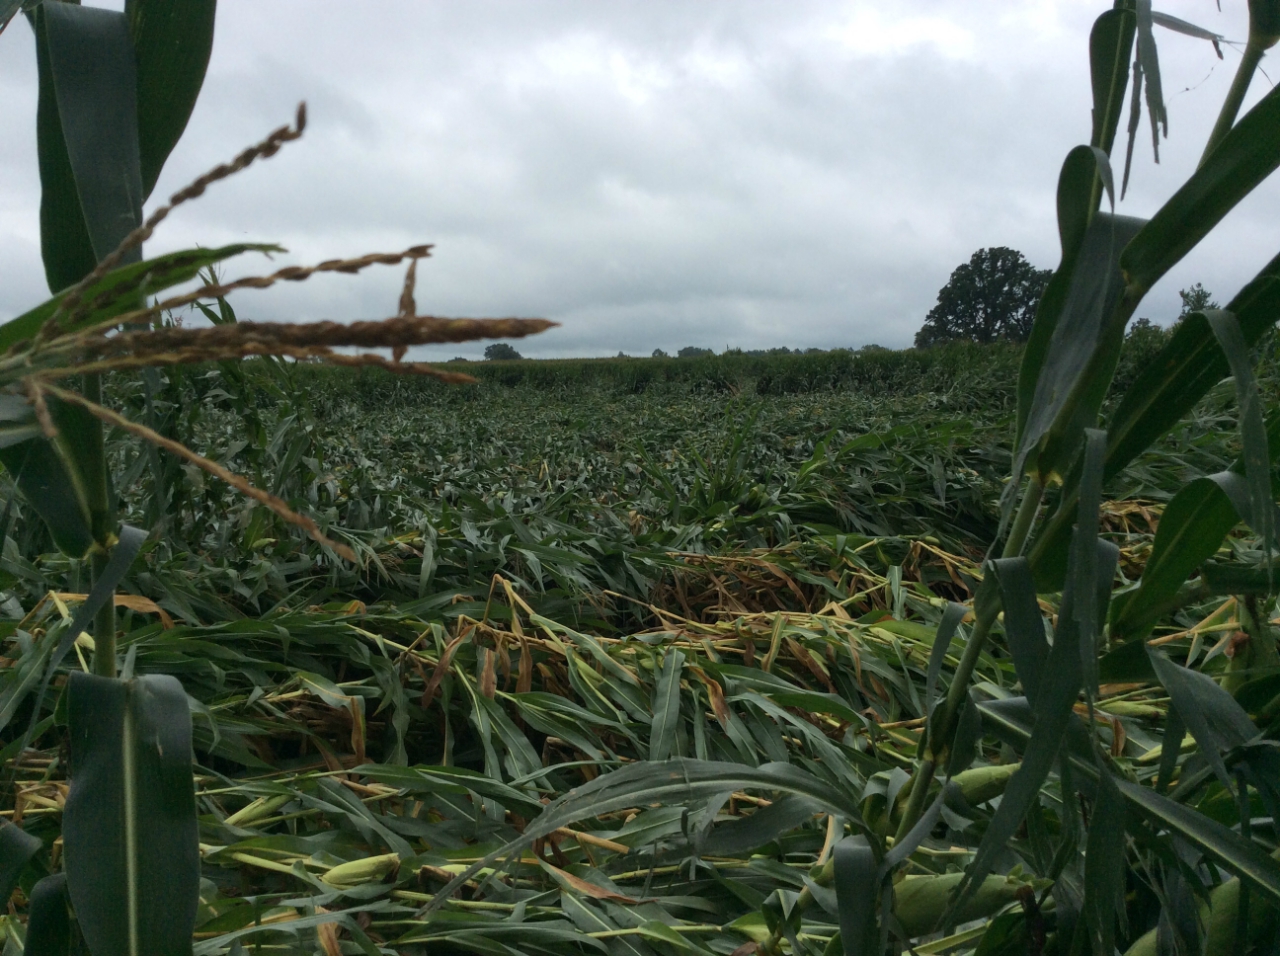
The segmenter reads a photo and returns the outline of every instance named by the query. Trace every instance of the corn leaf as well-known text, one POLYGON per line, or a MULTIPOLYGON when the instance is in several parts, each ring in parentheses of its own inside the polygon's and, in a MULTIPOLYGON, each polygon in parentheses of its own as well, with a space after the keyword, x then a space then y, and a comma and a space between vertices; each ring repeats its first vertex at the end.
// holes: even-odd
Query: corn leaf
POLYGON ((0 827, 0 899, 7 903, 27 863, 43 846, 41 839, 28 833, 21 827, 6 820, 0 827))
POLYGON ((216 0, 126 0, 125 12, 136 58, 137 129, 143 197, 150 196, 166 160, 186 127, 204 79, 213 43, 216 0))
POLYGON ((706 799, 739 789, 762 788, 803 795, 851 820, 860 820, 860 814, 850 796, 794 765, 772 763, 756 767, 733 763, 676 758, 661 763, 637 762, 601 776, 553 801, 516 839, 491 852, 453 879, 421 912, 425 916, 437 910, 452 891, 482 870, 559 828, 583 818, 597 816, 627 807, 706 799))
POLYGON ((1111 320, 1126 286, 1119 266, 1122 249, 1144 225, 1142 220, 1098 212, 1085 232, 1060 319, 1054 329, 1043 363, 1035 380, 1035 389, 1017 451, 1018 459, 1033 466, 1045 481, 1071 463, 1083 429, 1093 424, 1118 360, 1118 340, 1123 337, 1123 326, 1111 320))
MULTIPOLYGON (((201 269, 248 251, 267 253, 284 252, 283 248, 272 244, 235 244, 217 248, 183 250, 121 267, 112 271, 89 287, 82 298, 91 307, 74 322, 68 322, 64 327, 66 331, 74 331, 106 321, 110 317, 133 307, 138 295, 156 293, 194 278, 201 269)), ((55 312, 66 293, 63 291, 30 310, 0 325, 0 349, 6 350, 33 337, 55 312)))
MULTIPOLYGON (((41 4, 36 11, 37 57, 40 83, 37 117, 37 140, 42 189, 41 212, 42 251, 49 288, 55 292, 81 279, 140 223, 143 195, 138 142, 135 59, 125 14, 76 4, 41 4)), ((141 250, 132 250, 130 259, 137 260, 141 250)))
POLYGON ((1172 662, 1162 651, 1148 646, 1147 650, 1157 677, 1167 690, 1181 718, 1199 746, 1201 752, 1227 790, 1233 789, 1233 780, 1224 760, 1225 753, 1254 739, 1258 734, 1258 730, 1241 706, 1210 677, 1172 662))
POLYGON ((1004 617, 1006 640, 1023 693, 1034 706, 1037 700, 1038 687, 1049 655, 1049 647, 1028 560, 1021 557, 996 559, 991 564, 1000 588, 1004 617))
MULTIPOLYGON (((1140 373, 1125 394, 1109 426, 1104 482, 1112 479, 1179 421, 1212 387, 1229 373, 1229 364, 1205 317, 1195 312, 1179 323, 1168 345, 1140 373)), ((1037 536, 1029 552, 1040 590, 1054 590, 1060 586, 1065 569, 1066 542, 1075 518, 1075 501, 1079 480, 1079 465, 1065 480, 1061 504, 1037 536)), ((1253 347, 1280 316, 1280 256, 1275 257, 1226 307, 1237 316, 1245 344, 1253 347)))
POLYGON ((1262 414, 1261 403, 1250 357, 1236 315, 1226 310, 1208 310, 1203 313, 1228 360, 1234 381, 1237 400, 1238 426, 1241 438, 1244 473, 1248 488, 1251 517, 1246 519, 1259 535, 1268 554, 1275 544, 1275 507, 1271 487, 1270 466, 1271 458, 1268 448, 1268 435, 1262 414))
POLYGON ((652 705, 653 719, 650 736, 650 759, 654 761, 665 760, 674 753, 677 727, 679 721, 680 683, 685 656, 678 648, 668 648, 662 658, 661 672, 655 684, 652 705))
POLYGON ((22 8, 23 0, 0 0, 0 33, 4 30, 12 19, 19 11, 22 8))
POLYGON ((1110 956, 1115 952, 1115 931, 1118 914, 1123 914, 1126 871, 1125 805, 1110 772, 1102 771, 1099 776, 1086 845, 1085 868, 1085 892, 1083 910, 1093 943, 1094 953, 1110 956))
POLYGON ((1093 97, 1093 129, 1090 144, 1110 155, 1121 115, 1128 81, 1129 63, 1136 27, 1136 14, 1130 9, 1113 9, 1103 13, 1096 20, 1090 34, 1090 62, 1093 97))
POLYGON ((24 956, 68 956, 77 950, 72 947, 77 943, 83 945, 70 914, 67 890, 67 878, 65 873, 58 873, 43 878, 35 884, 30 895, 27 931, 23 950, 24 956))
POLYGON ((1144 293, 1178 262, 1246 196, 1280 165, 1280 90, 1272 90, 1243 116, 1191 177, 1157 212, 1127 246, 1121 259, 1121 266, 1135 295, 1144 293))
POLYGON ((954 904, 960 905, 991 871, 998 856, 1020 826, 1032 801, 1038 799, 1039 792, 1053 765, 1066 734, 1083 681, 1080 653, 1080 631, 1073 607, 1076 601, 1093 599, 1100 607, 1105 607, 1119 552, 1112 543, 1093 538, 1097 552, 1096 589, 1093 595, 1075 593, 1076 579, 1072 577, 1064 593, 1054 642, 1039 682, 1035 722, 1023 753, 1021 766, 1011 779, 965 874, 964 888, 954 904))
POLYGON ((838 905, 840 935, 844 956, 860 956, 877 950, 879 941, 877 919, 882 889, 879 867, 873 849, 864 841, 853 838, 838 843, 834 850, 835 889, 838 905))
POLYGON ((1056 193, 1056 208, 1061 251, 1061 259, 1042 296, 1024 353, 1018 380, 1018 404, 1015 446, 1022 447, 1022 437, 1037 394, 1037 384, 1071 293, 1079 254, 1100 197, 1094 190, 1099 180, 1099 155, 1092 146, 1077 146, 1067 154, 1060 171, 1056 193))
POLYGON ((1259 905, 1273 907, 1280 906, 1280 864, 1259 845, 1206 815, 1163 796, 1151 789, 1117 777, 1115 784, 1130 806, 1169 835, 1185 841, 1213 861, 1236 875, 1262 896, 1259 905))
POLYGON ((73 672, 69 685, 70 783, 63 823, 68 888, 83 935, 92 951, 148 956, 189 953, 199 894, 198 838, 192 781, 191 719, 182 685, 169 675, 151 675, 127 681, 73 672))

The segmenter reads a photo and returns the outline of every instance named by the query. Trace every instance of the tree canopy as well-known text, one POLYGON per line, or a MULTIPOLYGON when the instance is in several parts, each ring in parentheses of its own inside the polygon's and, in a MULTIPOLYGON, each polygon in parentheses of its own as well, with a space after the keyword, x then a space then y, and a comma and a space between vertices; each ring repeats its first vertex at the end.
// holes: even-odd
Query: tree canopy
POLYGON ((1220 307, 1218 303, 1213 300, 1211 292, 1205 289, 1201 283, 1197 282, 1189 288, 1180 290, 1179 295, 1182 302, 1182 310, 1177 318, 1180 320, 1193 313, 1209 309, 1216 309, 1220 307))
POLYGON ((1052 270, 1037 269, 1019 252, 1006 246, 979 249, 968 261, 955 269, 944 287, 939 291, 937 303, 927 316, 924 324, 915 337, 916 347, 927 347, 943 341, 963 339, 986 343, 1001 339, 1025 341, 1029 335, 1038 303, 1052 270))
POLYGON ((484 353, 484 358, 489 361, 518 360, 524 358, 514 347, 506 343, 499 342, 486 346, 484 353))

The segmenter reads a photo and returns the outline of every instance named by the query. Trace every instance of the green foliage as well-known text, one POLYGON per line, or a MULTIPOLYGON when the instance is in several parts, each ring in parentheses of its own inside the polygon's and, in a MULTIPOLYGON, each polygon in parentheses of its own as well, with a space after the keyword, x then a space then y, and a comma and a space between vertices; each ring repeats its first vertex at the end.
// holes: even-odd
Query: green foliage
POLYGON ((515 348, 506 343, 494 343, 485 347, 484 354, 485 361, 508 361, 521 360, 522 356, 515 348))
POLYGON ((947 283, 938 293, 938 300, 915 337, 915 345, 920 348, 958 339, 987 344, 1001 339, 1022 342, 1029 337, 1037 306, 1052 272, 1034 268, 1019 251, 1003 247, 978 249, 968 261, 954 270, 947 283))
MULTIPOLYGON (((77 395, 51 389, 42 409, 17 397, 4 410, 9 489, 0 562, 11 612, 0 682, 0 729, 14 784, 9 829, 0 831, 0 876, 24 891, 0 926, 25 951, 189 952, 216 955, 253 947, 300 951, 653 954, 938 952, 1268 953, 1280 918, 1280 757, 1275 606, 1275 457, 1280 370, 1272 328, 1280 314, 1275 261, 1219 311, 1198 286, 1172 334, 1132 320, 1150 288, 1280 163, 1274 91, 1237 122, 1239 78, 1197 171, 1149 221, 1115 215, 1110 159, 1134 53, 1130 152, 1144 87, 1154 138, 1166 127, 1153 26, 1220 42, 1215 34, 1120 0, 1091 34, 1092 141, 1069 152, 1058 180, 1061 263, 1041 295, 1025 347, 958 343, 938 349, 481 364, 474 390, 267 359, 111 375, 106 392, 176 452, 193 443, 271 490, 273 511, 255 511, 158 452, 79 432, 77 395), (319 516, 326 532, 300 548, 281 533, 291 502, 319 516), (120 475, 120 511, 166 529, 132 568, 143 533, 118 524, 107 468, 120 475), (23 443, 46 451, 33 483, 23 443), (114 678, 116 639, 127 649, 124 678, 114 678), (87 600, 79 596, 85 563, 95 578, 87 600), (110 607, 122 586, 120 634, 110 607)), ((128 71, 119 26, 96 13, 37 13, 44 76, 65 62, 68 23, 101 29, 114 90, 128 71)), ((209 9, 192 5, 190 40, 170 67, 189 71, 144 138, 176 139, 199 84, 209 9)), ((109 325, 142 279, 126 269, 102 279, 121 294, 91 299, 87 314, 109 325)), ((65 168, 79 182, 78 102, 57 95, 65 168)), ((219 334, 242 327, 223 299, 199 304, 219 334)), ((1249 50, 1263 50, 1270 18, 1252 10, 1249 50)), ((141 4, 126 11, 142 77, 141 4)), ((21 318, 28 343, 57 305, 21 318)), ((96 253, 96 227, 81 196, 81 224, 96 253)), ((67 214, 60 256, 80 242, 67 214)), ((397 321, 413 319, 411 280, 397 321)))
POLYGON ((1179 294, 1182 304, 1178 319, 1182 319, 1193 313, 1207 310, 1220 308, 1217 302, 1212 300, 1212 293, 1202 287, 1202 283, 1196 283, 1188 289, 1179 290, 1179 294))

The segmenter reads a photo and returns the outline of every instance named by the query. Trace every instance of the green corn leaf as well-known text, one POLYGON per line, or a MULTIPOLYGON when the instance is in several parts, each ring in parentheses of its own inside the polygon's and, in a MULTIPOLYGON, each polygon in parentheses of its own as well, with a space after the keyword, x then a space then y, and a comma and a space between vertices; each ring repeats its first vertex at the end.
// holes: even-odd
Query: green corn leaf
POLYGON ((78 558, 87 554, 94 544, 89 507, 82 495, 81 487, 68 472, 65 462, 51 442, 40 435, 0 449, 0 461, 13 476, 24 496, 48 527, 55 545, 65 554, 78 558))
MULTIPOLYGON (((89 287, 82 300, 91 307, 74 322, 65 324, 64 331, 72 332, 101 323, 125 310, 133 308, 139 296, 156 293, 194 278, 201 269, 248 251, 256 251, 266 254, 286 251, 282 247, 272 244, 235 244, 218 248, 183 250, 115 269, 89 287)), ((28 311, 0 325, 0 349, 7 350, 32 338, 53 314, 64 297, 63 291, 28 311)))
POLYGON ((36 883, 32 890, 29 903, 29 914, 25 944, 22 951, 25 956, 71 956, 83 945, 70 914, 67 890, 67 878, 64 872, 45 877, 36 883))
POLYGON ((316 793, 298 795, 304 805, 322 808, 327 812, 342 815, 371 842, 376 837, 386 844, 389 849, 403 858, 411 857, 413 851, 406 841, 382 822, 354 793, 331 778, 321 778, 316 793))
POLYGON ((1027 920, 1025 913, 1015 911, 999 915, 988 924, 977 947, 973 952, 973 956, 1025 956, 1029 947, 1027 920))
POLYGON ((38 163, 42 190, 40 210, 42 257, 48 286, 52 292, 66 288, 90 272, 97 264, 94 247, 86 226, 60 117, 46 27, 45 5, 41 4, 36 10, 33 20, 36 37, 38 76, 37 129, 38 163))
POLYGON ((47 525, 56 545, 70 557, 83 557, 95 543, 107 549, 112 544, 116 530, 108 504, 113 497, 101 442, 93 439, 100 434, 99 422, 85 408, 49 397, 46 404, 58 434, 51 440, 41 434, 5 445, 5 440, 19 438, 31 432, 35 412, 8 400, 0 413, 8 418, 8 427, 0 426, 0 461, 13 475, 24 496, 47 525))
POLYGON ((965 874, 964 890, 954 903, 958 906, 986 876, 1024 819, 1031 802, 1035 800, 1056 759, 1083 682, 1079 645, 1080 633, 1074 610, 1075 601, 1093 599, 1101 608, 1109 592, 1119 552, 1113 544, 1095 538, 1097 553, 1096 594, 1077 595, 1073 591, 1074 577, 1064 593, 1054 642, 1038 685, 1035 723, 1023 754, 1020 768, 1013 776, 965 874))
MULTIPOLYGON (((1280 98, 1274 90, 1241 120, 1210 158, 1127 246, 1121 261, 1134 295, 1148 288, 1280 162, 1280 98)), ((1194 314, 1180 323, 1168 345, 1139 375, 1125 395, 1108 429, 1108 454, 1103 480, 1111 479, 1183 417, 1208 390, 1228 373, 1228 364, 1206 319, 1194 314)), ((1280 259, 1277 255, 1226 307, 1236 315, 1245 344, 1252 347, 1280 316, 1280 259)), ((1060 508, 1044 526, 1030 552, 1038 586, 1045 591, 1059 588, 1065 568, 1065 546, 1074 518, 1074 488, 1079 476, 1068 476, 1060 508)))
POLYGON ((125 10, 136 58, 137 120, 141 175, 144 200, 153 190, 163 166, 186 126, 203 83, 213 43, 216 0, 127 0, 125 10))
MULTIPOLYGON (((1111 777, 1130 812, 1155 824, 1171 836, 1178 837, 1264 894, 1272 907, 1280 903, 1280 865, 1260 846, 1203 814, 1156 792, 1120 777, 1111 777)), ((1034 730, 1034 717, 1024 700, 992 700, 982 705, 983 724, 989 731, 1013 746, 1028 746, 1034 730)), ((1071 766, 1088 776, 1097 777, 1097 764, 1088 748, 1071 752, 1071 766)))
POLYGON ((979 740, 981 736, 981 718, 973 693, 968 691, 956 721, 956 728, 946 766, 946 773, 949 777, 957 775, 966 770, 977 757, 979 740))
POLYGON ((840 842, 833 850, 835 877, 835 890, 838 906, 840 933, 844 956, 861 956, 878 950, 879 936, 876 917, 879 909, 882 883, 874 851, 865 841, 852 838, 840 842))
MULTIPOLYGON (((1073 593, 1086 596, 1103 590, 1109 595, 1112 579, 1102 580, 1099 574, 1097 549, 1095 543, 1098 537, 1102 484, 1101 476, 1105 453, 1105 433, 1096 429, 1085 429, 1085 446, 1076 531, 1073 541, 1073 593)), ((1098 602, 1083 600, 1075 602, 1074 615, 1079 635, 1079 648, 1086 699, 1091 703, 1097 695, 1099 681, 1097 664, 1100 611, 1098 602)), ((1107 607, 1104 598, 1101 611, 1107 607)))
POLYGON ((539 817, 529 823, 519 837, 486 855, 452 880, 420 911, 423 918, 435 912, 454 890, 481 871, 561 827, 583 819, 629 807, 688 802, 712 798, 740 789, 762 788, 805 796, 852 821, 862 820, 852 797, 795 765, 771 763, 756 767, 734 763, 675 758, 661 763, 637 762, 600 776, 550 803, 539 817))
POLYGON ((1148 646, 1147 650, 1157 677, 1169 693, 1174 707, 1199 746, 1201 752, 1227 790, 1233 789, 1233 780, 1223 758, 1225 752, 1254 739, 1259 732, 1244 710, 1227 691, 1206 675, 1174 663, 1160 650, 1148 646))
POLYGON ((1248 505, 1249 499, 1245 478, 1235 471, 1228 471, 1192 481, 1178 492, 1166 507, 1158 528, 1151 554, 1144 568, 1139 588, 1116 599, 1111 612, 1111 637, 1117 641, 1130 641, 1145 637, 1168 610, 1189 576, 1205 561, 1217 552, 1226 536, 1240 519, 1237 505, 1248 505))
MULTIPOLYGON (((41 217, 42 251, 49 288, 55 292, 79 280, 140 224, 143 195, 138 140, 135 58, 125 14, 76 4, 49 3, 35 9, 39 87, 37 139, 42 188, 41 217)), ((132 250, 129 258, 138 259, 141 250, 132 250)))
POLYGON ((650 738, 650 759, 654 761, 665 760, 675 752, 676 733, 679 721, 680 683, 685 656, 678 648, 668 648, 663 655, 661 671, 655 684, 652 707, 653 717, 650 738))
POLYGON ((33 705, 31 721, 20 742, 17 752, 22 752, 35 736, 43 705, 50 684, 62 661, 70 651, 80 633, 87 629, 100 609, 113 598, 115 590, 131 566, 147 536, 145 532, 128 525, 122 525, 118 543, 112 548, 108 562, 67 627, 61 634, 43 666, 44 674, 33 705))
POLYGON ((1249 522, 1262 539, 1264 549, 1269 553, 1274 544, 1275 506, 1271 489, 1270 466, 1271 458, 1268 447, 1268 436, 1261 409, 1261 403, 1250 357, 1236 315, 1226 310, 1208 310, 1203 313, 1228 360, 1235 384, 1245 477, 1248 485, 1252 516, 1249 522))
POLYGON ((62 821, 68 888, 84 938, 93 952, 149 956, 189 954, 199 892, 200 866, 192 773, 191 718, 182 685, 169 675, 151 675, 125 681, 72 672, 69 686, 70 788, 62 821))
POLYGON ((1093 942, 1094 953, 1110 956, 1115 952, 1115 928, 1118 914, 1124 913, 1124 897, 1126 874, 1125 805, 1109 771, 1100 772, 1087 840, 1085 863, 1085 893, 1083 911, 1093 942))
POLYGON ((576 707, 577 714, 566 716, 563 707, 558 707, 556 703, 570 703, 545 692, 529 692, 510 696, 522 718, 532 727, 541 733, 559 738, 571 744, 592 759, 603 759, 606 749, 597 736, 588 729, 589 723, 601 723, 596 715, 576 707))
POLYGON ((0 0, 0 33, 4 30, 12 19, 19 11, 23 5, 23 0, 0 0))
POLYGON ((474 699, 477 712, 483 711, 490 725, 505 749, 507 754, 506 765, 511 778, 524 778, 540 773, 543 768, 537 752, 524 734, 520 731, 497 703, 478 694, 474 699))
POLYGON ((1077 146, 1069 152, 1060 170, 1056 194, 1057 222, 1062 253, 1059 266, 1049 280, 1038 307, 1019 371, 1017 422, 1015 432, 1015 447, 1021 447, 1028 416, 1036 396, 1037 384, 1057 328, 1066 307, 1081 246, 1098 205, 1095 187, 1099 180, 1099 158, 1093 146, 1077 146))
MULTIPOLYGON (((1108 458, 1103 480, 1111 479, 1173 426, 1215 385, 1229 374, 1229 364, 1207 321, 1198 312, 1179 322, 1170 341, 1138 376, 1121 401, 1108 430, 1108 458)), ((1280 256, 1275 257, 1225 307, 1236 316, 1246 346, 1253 347, 1280 317, 1280 256)))
POLYGON ((1170 835, 1185 841, 1219 865, 1233 873, 1262 896, 1258 904, 1274 908, 1280 905, 1280 862, 1274 859, 1258 844, 1244 838, 1238 833, 1204 814, 1161 795, 1150 789, 1117 777, 1114 782, 1130 807, 1170 835))
POLYGON ((523 813, 541 812, 545 807, 533 797, 476 771, 451 766, 428 766, 400 767, 378 764, 357 766, 354 771, 373 780, 421 794, 443 793, 466 794, 470 792, 494 800, 523 813))
POLYGON ((1093 129, 1091 144, 1110 155, 1123 108, 1129 73, 1129 64, 1136 27, 1136 13, 1127 9, 1115 9, 1105 12, 1097 18, 1090 34, 1090 59, 1093 100, 1093 129))
POLYGON ((22 827, 7 821, 0 825, 0 901, 6 904, 11 896, 22 872, 28 862, 42 847, 42 840, 26 832, 22 827))
POLYGON ((1162 748, 1157 773, 1156 790, 1161 793, 1166 792, 1177 766, 1185 731, 1185 725, 1176 706, 1171 703, 1167 710, 1165 726, 1161 744, 1162 748))
POLYGON ((1124 328, 1114 317, 1126 286, 1119 267, 1121 251, 1142 226, 1144 221, 1100 212, 1093 217, 1082 242, 1062 311, 1035 382, 1034 392, 1018 447, 1018 460, 1034 467, 1044 482, 1071 463, 1083 429, 1092 426, 1115 369, 1124 328))
POLYGON ((1121 259, 1121 265, 1133 295, 1139 298, 1178 262, 1248 194, 1280 165, 1280 90, 1272 90, 1243 116, 1191 177, 1161 208, 1127 246, 1121 259))
MULTIPOLYGON (((1133 783, 1120 777, 1112 777, 1113 782, 1126 802, 1128 810, 1187 842, 1218 864, 1239 876, 1265 895, 1270 906, 1280 905, 1280 863, 1271 857, 1258 845, 1194 809, 1185 806, 1159 794, 1150 788, 1133 783)), ((1014 747, 1028 747, 1036 726, 1036 719, 1024 700, 1012 699, 982 703, 980 707, 987 730, 1014 747)), ((1072 766, 1087 776, 1097 776, 1097 764, 1090 749, 1084 728, 1076 721, 1076 732, 1068 734, 1066 741, 1072 766), (1076 747, 1075 738, 1085 746, 1076 747)))
POLYGON ((880 879, 885 879, 912 854, 932 831, 940 818, 944 804, 955 801, 960 795, 961 791, 959 784, 949 781, 942 789, 929 807, 911 829, 885 854, 878 871, 880 879))
POLYGON ((927 669, 924 711, 926 715, 932 712, 937 683, 946 655, 956 631, 967 610, 966 606, 953 602, 949 602, 936 631, 927 669))
POLYGON ((80 405, 67 403, 49 397, 46 402, 58 434, 51 442, 62 461, 68 477, 75 483, 78 495, 88 515, 93 539, 100 547, 107 548, 113 543, 118 521, 111 506, 114 495, 107 466, 101 421, 80 405))
POLYGON ((1020 557, 993 560, 991 565, 1000 589, 1004 618, 1006 640, 1024 695, 1035 705, 1038 687, 1049 652, 1049 648, 1028 559, 1020 557))
POLYGON ((820 809, 817 803, 805 797, 788 795, 754 812, 749 816, 715 826, 702 845, 702 854, 708 856, 733 856, 746 855, 767 845, 784 833, 796 828, 813 817, 820 809))
MULTIPOLYGON (((1242 519, 1261 535, 1265 535, 1265 515, 1274 515, 1269 464, 1280 451, 1280 412, 1274 412, 1262 426, 1254 418, 1255 407, 1250 413, 1248 446, 1264 448, 1268 460, 1260 467, 1254 462, 1255 475, 1260 470, 1267 483, 1263 520, 1256 515, 1253 490, 1245 476, 1248 463, 1242 454, 1228 471, 1194 480, 1182 488, 1166 506, 1138 589, 1116 599, 1111 609, 1111 637, 1122 642, 1146 636, 1169 607, 1192 572, 1216 553, 1228 533, 1242 519)), ((1206 568, 1202 577, 1213 593, 1239 593, 1240 589, 1269 591, 1269 581, 1240 580, 1238 575, 1206 568)), ((1242 415, 1241 431, 1247 427, 1242 415)))
POLYGON ((1266 50, 1280 40, 1280 3, 1275 0, 1251 0, 1248 4, 1250 18, 1249 27, 1250 40, 1256 40, 1266 50))

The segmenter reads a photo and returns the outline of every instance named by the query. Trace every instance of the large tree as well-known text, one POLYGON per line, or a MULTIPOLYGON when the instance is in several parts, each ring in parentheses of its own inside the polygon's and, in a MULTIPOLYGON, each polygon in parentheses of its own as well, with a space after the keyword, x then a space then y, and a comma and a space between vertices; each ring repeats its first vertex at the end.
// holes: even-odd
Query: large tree
POLYGON ((500 361, 519 360, 524 357, 512 346, 506 343, 499 342, 487 346, 484 351, 484 358, 488 361, 500 361))
POLYGON ((927 347, 940 342, 960 339, 986 343, 1001 339, 1025 341, 1029 335, 1038 303, 1051 271, 1038 269, 1029 263, 1020 252, 1006 247, 978 249, 968 261, 954 270, 945 286, 939 291, 938 300, 915 337, 916 347, 927 347))

